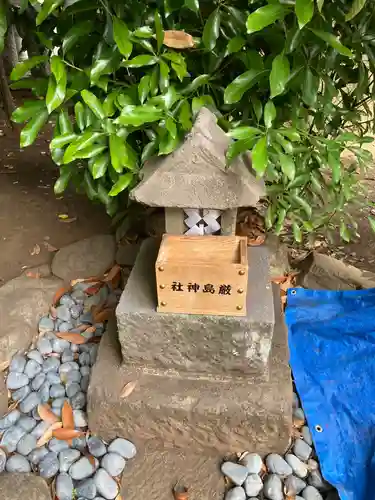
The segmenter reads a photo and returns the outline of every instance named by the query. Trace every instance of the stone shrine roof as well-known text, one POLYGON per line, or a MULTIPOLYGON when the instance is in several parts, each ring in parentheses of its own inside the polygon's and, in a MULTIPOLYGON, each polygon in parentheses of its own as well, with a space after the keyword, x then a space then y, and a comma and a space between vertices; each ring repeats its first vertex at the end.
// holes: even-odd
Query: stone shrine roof
POLYGON ((231 140, 217 124, 215 115, 206 108, 202 108, 199 113, 192 129, 183 142, 176 150, 167 156, 158 157, 149 161, 143 169, 144 177, 138 186, 131 191, 131 198, 141 203, 151 206, 187 208, 205 208, 225 210, 243 206, 255 206, 258 201, 265 193, 263 182, 256 179, 251 170, 251 159, 247 156, 238 156, 227 168, 226 152, 230 144, 231 140))

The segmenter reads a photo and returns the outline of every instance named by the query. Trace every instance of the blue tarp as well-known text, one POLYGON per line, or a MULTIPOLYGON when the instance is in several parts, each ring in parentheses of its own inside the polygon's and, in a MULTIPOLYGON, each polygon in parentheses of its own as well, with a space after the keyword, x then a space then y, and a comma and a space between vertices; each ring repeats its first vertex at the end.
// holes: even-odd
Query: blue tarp
POLYGON ((297 389, 310 427, 324 478, 337 488, 342 500, 375 500, 375 289, 355 291, 332 291, 308 290, 296 288, 288 291, 286 318, 289 333, 290 361, 297 389))

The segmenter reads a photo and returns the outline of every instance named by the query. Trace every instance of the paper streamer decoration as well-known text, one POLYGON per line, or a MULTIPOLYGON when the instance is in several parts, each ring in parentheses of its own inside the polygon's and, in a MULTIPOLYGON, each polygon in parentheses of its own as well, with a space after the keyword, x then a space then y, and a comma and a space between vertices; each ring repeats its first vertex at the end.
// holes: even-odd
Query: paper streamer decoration
POLYGON ((184 222, 187 228, 184 234, 187 235, 207 235, 220 233, 221 229, 220 220, 221 214, 221 210, 199 209, 184 209, 186 216, 184 222))

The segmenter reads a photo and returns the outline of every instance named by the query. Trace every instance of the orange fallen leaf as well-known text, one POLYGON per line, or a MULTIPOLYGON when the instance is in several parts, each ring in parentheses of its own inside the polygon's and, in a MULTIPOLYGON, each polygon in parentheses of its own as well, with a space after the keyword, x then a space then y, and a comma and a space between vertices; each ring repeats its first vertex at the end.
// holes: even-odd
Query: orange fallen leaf
POLYGON ((74 439, 80 437, 81 437, 85 434, 81 431, 80 431, 73 429, 60 428, 55 430, 54 430, 52 434, 54 438, 58 439, 59 440, 69 440, 74 439))
POLYGON ((70 286, 68 287, 62 287, 57 290, 54 295, 52 301, 53 306, 56 306, 59 301, 63 295, 70 292, 71 291, 71 287, 70 286))
POLYGON ((51 424, 55 423, 59 421, 59 418, 53 413, 51 408, 50 405, 46 404, 39 404, 37 410, 38 408, 38 413, 41 419, 46 422, 51 424))
POLYGON ((51 306, 50 307, 50 313, 52 317, 54 320, 57 319, 57 313, 56 309, 53 305, 51 306))
POLYGON ((107 309, 104 309, 95 316, 95 322, 100 323, 106 321, 112 317, 114 313, 114 309, 110 308, 105 308, 107 309))
POLYGON ((113 288, 115 288, 119 285, 121 277, 121 267, 117 264, 116 263, 104 278, 103 281, 111 284, 113 288))
POLYGON ((138 383, 138 382, 136 379, 135 381, 131 381, 126 384, 125 385, 122 390, 120 394, 120 397, 123 398, 128 397, 134 390, 138 383))
POLYGON ((98 283, 87 288, 84 292, 85 294, 90 296, 95 295, 99 292, 103 285, 103 283, 102 282, 98 282, 98 283))
POLYGON ((62 427, 62 422, 57 422, 53 424, 52 424, 41 437, 37 442, 37 448, 44 446, 53 436, 53 432, 58 429, 62 427))
POLYGON ((172 30, 164 31, 164 44, 168 47, 178 49, 193 48, 195 44, 194 43, 193 37, 189 34, 182 31, 172 30))
POLYGON ((75 327, 76 330, 79 330, 79 332, 82 332, 86 331, 89 326, 88 324, 80 324, 75 327))
POLYGON ((63 428, 66 429, 74 430, 74 422, 73 411, 71 406, 68 401, 65 401, 62 408, 62 416, 63 428))
POLYGON ((85 331, 84 333, 95 333, 96 329, 96 327, 94 326, 89 326, 85 331))
POLYGON ((89 461, 94 468, 96 468, 96 464, 95 457, 89 453, 88 452, 84 452, 84 455, 89 461))
POLYGON ((262 245, 265 241, 265 234, 261 235, 256 236, 258 237, 252 238, 248 237, 247 240, 247 245, 250 246, 258 246, 262 245))
POLYGON ((72 344, 79 345, 86 343, 87 338, 86 340, 80 333, 66 332, 55 332, 55 335, 59 338, 66 340, 72 343, 72 344))
POLYGON ((94 276, 87 278, 80 278, 72 280, 71 281, 70 283, 72 287, 80 283, 90 283, 88 282, 96 283, 100 282, 102 279, 102 277, 94 276))

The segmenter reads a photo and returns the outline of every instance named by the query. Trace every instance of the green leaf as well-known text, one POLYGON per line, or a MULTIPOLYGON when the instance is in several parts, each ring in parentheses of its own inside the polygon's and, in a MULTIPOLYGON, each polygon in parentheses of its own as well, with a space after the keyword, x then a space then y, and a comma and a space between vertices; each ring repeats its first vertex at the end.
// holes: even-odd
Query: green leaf
POLYGON ((269 4, 256 10, 248 16, 246 24, 248 33, 253 33, 259 31, 268 26, 272 24, 278 20, 282 20, 288 11, 280 4, 269 4))
POLYGON ((252 151, 252 166, 258 175, 262 176, 265 172, 268 164, 267 137, 265 136, 258 140, 252 151))
POLYGON ((368 216, 368 221, 369 219, 370 226, 373 232, 375 233, 375 218, 371 216, 368 216))
POLYGON ((318 37, 327 43, 336 50, 336 51, 345 56, 352 58, 354 57, 353 53, 346 47, 342 44, 341 43, 339 39, 332 34, 330 33, 319 30, 311 29, 312 32, 318 37))
POLYGON ((163 110, 151 105, 137 106, 129 105, 124 107, 119 118, 115 121, 118 123, 125 126, 131 125, 134 126, 140 126, 145 123, 149 123, 160 120, 164 114, 163 110))
POLYGON ((37 31, 36 34, 41 44, 43 45, 50 50, 54 49, 53 48, 53 44, 51 39, 46 36, 43 32, 39 31, 37 31))
POLYGON ((174 151, 177 147, 179 143, 179 138, 177 134, 174 138, 168 133, 166 133, 162 138, 160 141, 159 148, 159 155, 165 155, 169 154, 174 151))
POLYGON ((240 140, 244 140, 249 139, 261 133, 261 130, 257 128, 253 127, 245 126, 240 126, 230 130, 227 134, 228 136, 234 139, 240 140))
POLYGON ((200 12, 199 11, 199 0, 185 0, 184 4, 187 8, 196 13, 200 12))
POLYGON ((290 76, 290 67, 288 58, 282 54, 278 54, 273 60, 272 64, 272 68, 270 76, 271 99, 283 93, 285 89, 287 83, 290 76))
POLYGON ((157 43, 157 47, 158 51, 159 52, 163 44, 164 36, 163 26, 161 17, 158 11, 156 10, 154 17, 155 31, 157 43))
POLYGON ((359 14, 364 7, 366 3, 367 0, 353 0, 352 3, 350 10, 345 17, 345 21, 349 21, 359 14))
POLYGON ((302 98, 305 103, 306 104, 311 107, 314 108, 317 101, 319 86, 319 77, 314 75, 311 70, 307 68, 305 73, 305 77, 304 82, 302 88, 302 98))
POLYGON ((251 101, 254 111, 257 121, 259 122, 262 116, 263 112, 263 107, 261 102, 257 97, 253 96, 251 97, 251 101))
POLYGON ((120 19, 114 16, 112 20, 113 24, 113 36, 117 46, 121 54, 125 56, 127 60, 133 49, 133 45, 130 40, 130 36, 128 28, 126 24, 120 19))
POLYGON ((351 238, 350 232, 347 226, 344 221, 341 221, 340 226, 340 235, 343 240, 347 242, 350 242, 351 238))
POLYGON ((238 140, 234 142, 232 142, 227 150, 226 156, 228 163, 231 163, 233 159, 237 157, 239 155, 252 149, 256 141, 255 135, 254 137, 249 138, 242 140, 238 140))
POLYGON ((199 88, 209 82, 210 75, 206 74, 202 74, 197 77, 191 82, 183 89, 181 90, 181 94, 184 95, 189 94, 194 92, 199 88))
POLYGON ((72 170, 70 166, 66 165, 60 167, 60 174, 54 185, 54 191, 55 195, 59 195, 63 193, 67 187, 67 186, 72 175, 72 170))
POLYGON ((13 111, 11 118, 11 120, 17 123, 21 123, 28 120, 46 108, 45 102, 40 100, 34 101, 24 101, 22 105, 13 111))
POLYGON ((159 59, 155 56, 149 55, 143 54, 145 55, 141 55, 137 56, 130 60, 124 62, 122 66, 133 68, 139 68, 141 67, 153 65, 157 63, 159 59))
POLYGON ((136 37, 141 38, 145 38, 147 39, 153 37, 154 34, 152 30, 149 26, 144 26, 135 30, 133 33, 136 37))
POLYGON ((313 16, 314 12, 314 0, 296 0, 295 7, 295 11, 297 16, 298 22, 300 29, 301 29, 308 23, 309 23, 313 16))
POLYGON ((219 36, 220 24, 220 13, 219 9, 215 9, 208 17, 203 30, 202 40, 204 45, 209 51, 213 50, 216 45, 217 40, 219 36))
POLYGON ((290 156, 280 153, 279 156, 280 163, 283 174, 291 181, 293 181, 295 177, 295 164, 293 158, 290 156))
POLYGON ((71 122, 70 121, 68 114, 65 110, 61 110, 59 114, 59 124, 61 135, 65 135, 68 134, 73 133, 73 127, 71 122))
POLYGON ((92 163, 90 168, 91 172, 93 178, 96 179, 100 178, 104 176, 107 170, 110 160, 108 153, 104 153, 96 158, 93 163, 92 163))
POLYGON ((141 156, 141 161, 143 165, 148 159, 149 159, 156 154, 158 146, 156 141, 152 141, 148 143, 147 143, 143 149, 141 156))
POLYGON ((5 36, 7 31, 8 25, 7 21, 8 9, 7 2, 6 4, 5 0, 1 0, 0 3, 0 54, 3 52, 5 43, 5 36))
POLYGON ((191 122, 192 115, 190 106, 188 101, 185 100, 181 105, 178 118, 179 122, 185 131, 189 131, 191 129, 192 125, 192 120, 191 122))
POLYGON ((148 95, 150 90, 150 75, 146 75, 142 77, 138 86, 138 95, 140 103, 143 104, 147 98, 148 95))
POLYGON ((198 97, 194 97, 192 103, 192 112, 195 117, 202 107, 206 107, 210 109, 216 109, 215 103, 211 95, 203 95, 198 97))
POLYGON ((310 205, 306 201, 306 200, 297 195, 293 194, 291 194, 290 197, 294 202, 296 204, 300 206, 305 212, 309 219, 310 218, 311 218, 312 213, 312 209, 310 205))
POLYGON ((85 113, 83 104, 81 102, 77 102, 74 107, 76 122, 78 126, 78 127, 82 132, 85 128, 85 113))
POLYGON ((84 173, 84 178, 83 185, 85 189, 87 195, 90 200, 94 200, 97 198, 97 194, 96 185, 93 180, 92 176, 90 174, 89 170, 86 169, 84 173))
POLYGON ((332 182, 335 184, 339 183, 341 178, 341 169, 340 154, 339 150, 335 151, 329 151, 328 153, 327 160, 332 172, 332 182))
POLYGON ((324 5, 324 0, 317 0, 317 6, 320 13, 322 12, 322 9, 324 5))
POLYGON ((301 230, 299 226, 296 222, 293 222, 292 225, 293 235, 296 242, 300 243, 302 240, 302 234, 301 230))
POLYGON ((185 59, 182 55, 176 52, 168 52, 163 54, 163 58, 168 60, 171 61, 171 65, 176 74, 180 81, 181 81, 185 78, 184 77, 188 75, 185 59))
POLYGON ((243 48, 246 43, 246 40, 241 36, 235 36, 235 37, 231 39, 228 43, 225 53, 226 56, 230 55, 230 54, 238 52, 243 48))
POLYGON ((22 130, 20 136, 20 145, 22 148, 31 145, 35 140, 39 132, 46 123, 48 119, 48 112, 49 111, 45 110, 40 112, 33 118, 32 118, 22 130))
POLYGON ((125 167, 131 170, 135 169, 136 163, 136 159, 133 152, 124 139, 116 135, 111 135, 109 143, 110 145, 110 151, 111 163, 114 169, 117 173, 121 173, 125 167))
POLYGON ((109 117, 114 115, 116 111, 115 102, 117 97, 118 97, 120 90, 116 90, 108 94, 103 103, 103 107, 105 114, 109 117))
POLYGON ((169 86, 169 74, 170 70, 168 64, 162 60, 160 60, 159 63, 159 69, 160 73, 159 78, 159 85, 161 92, 166 92, 169 86))
POLYGON ((77 135, 73 133, 71 134, 63 135, 55 137, 50 143, 50 150, 59 149, 60 149, 76 140, 77 139, 77 135))
POLYGON ((38 14, 36 18, 36 25, 38 26, 51 14, 65 1, 63 0, 44 0, 42 7, 38 14))
POLYGON ((229 84, 225 90, 224 95, 224 102, 227 104, 232 104, 240 101, 244 93, 254 86, 257 82, 260 75, 264 73, 263 71, 255 70, 249 70, 238 77, 229 84))
POLYGON ((121 192, 125 190, 131 183, 133 179, 134 175, 131 173, 125 173, 127 174, 120 175, 118 181, 114 184, 112 188, 108 194, 110 196, 116 196, 121 192))
POLYGON ((177 128, 175 120, 171 117, 168 117, 165 122, 165 125, 167 130, 172 138, 175 139, 177 135, 177 128))
POLYGON ((64 54, 74 47, 79 39, 85 35, 88 35, 94 31, 94 22, 91 20, 87 20, 74 25, 66 34, 63 39, 62 48, 64 54))
POLYGON ((27 60, 17 64, 11 73, 10 78, 12 80, 18 80, 24 76, 33 68, 48 61, 48 56, 34 56, 27 60))
POLYGON ((269 100, 266 104, 264 108, 264 121, 266 128, 271 128, 274 120, 275 120, 277 113, 276 108, 273 102, 274 101, 269 100))
POLYGON ((58 107, 64 101, 66 92, 67 76, 66 72, 65 65, 61 58, 57 56, 52 56, 50 64, 52 76, 50 76, 46 98, 46 103, 49 114, 58 107))
POLYGON ((299 141, 301 140, 301 136, 300 135, 296 130, 292 128, 287 128, 289 129, 280 129, 278 130, 279 132, 290 140, 293 141, 299 141))
POLYGON ((91 92, 87 90, 82 90, 81 95, 84 101, 94 114, 100 119, 104 119, 106 116, 102 105, 98 98, 91 92))

